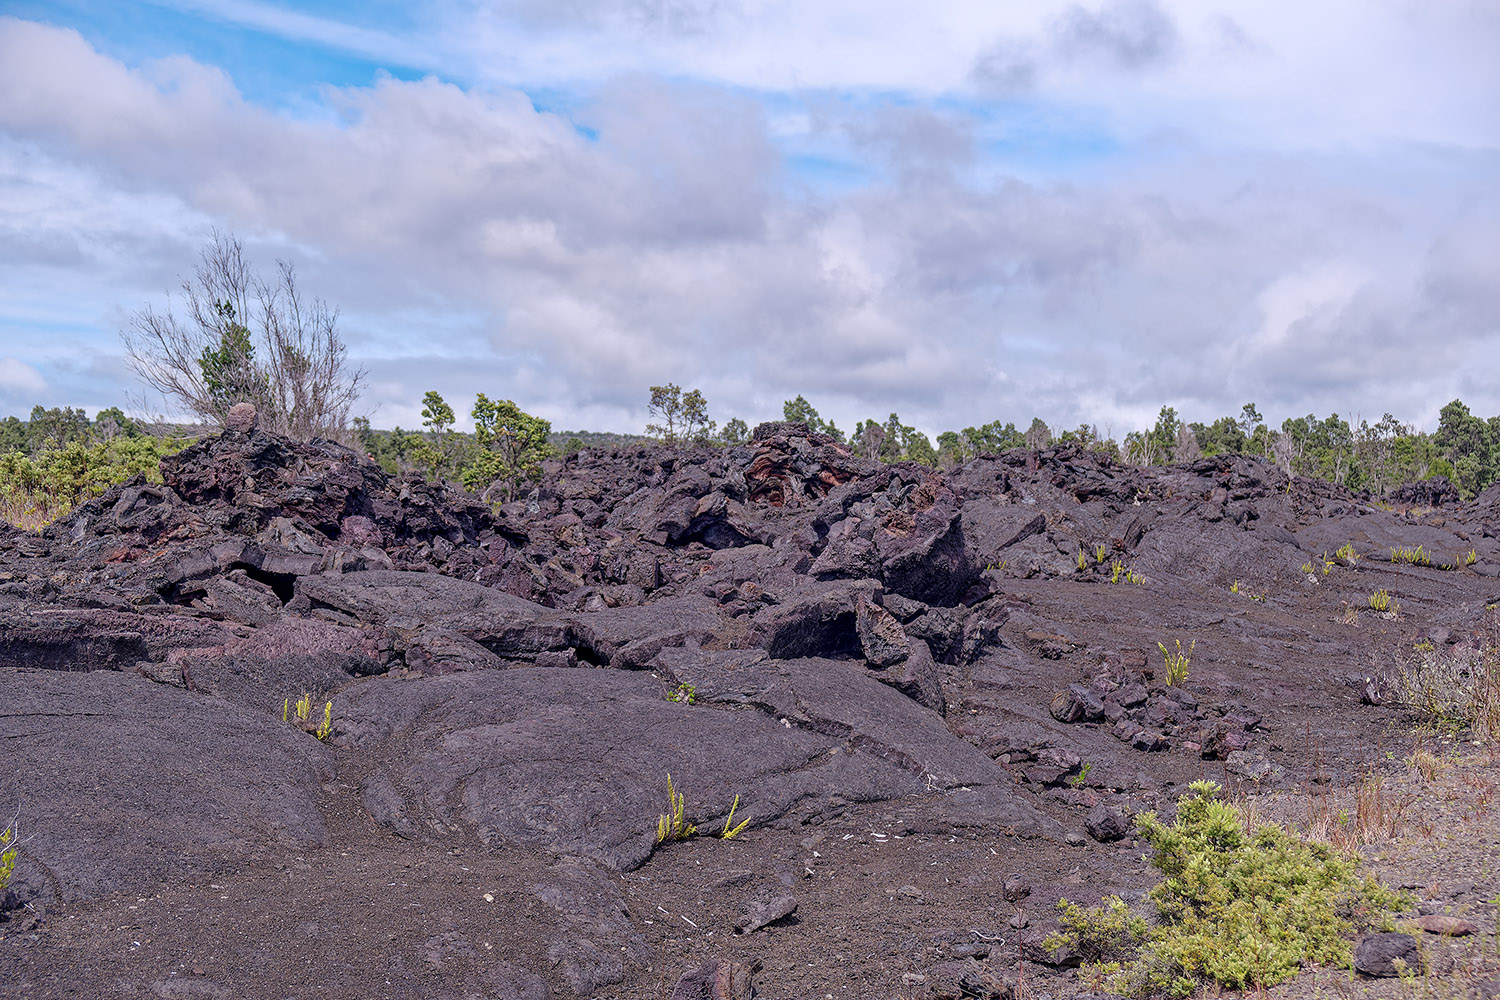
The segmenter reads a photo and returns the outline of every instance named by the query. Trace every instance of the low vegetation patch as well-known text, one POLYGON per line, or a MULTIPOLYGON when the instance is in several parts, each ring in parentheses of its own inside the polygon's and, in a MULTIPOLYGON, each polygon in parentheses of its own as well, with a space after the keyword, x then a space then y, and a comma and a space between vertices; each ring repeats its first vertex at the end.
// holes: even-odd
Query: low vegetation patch
POLYGON ((1430 643, 1417 644, 1410 655, 1400 657, 1386 673, 1384 680, 1389 699, 1411 711, 1419 722, 1452 734, 1468 728, 1476 740, 1493 741, 1500 736, 1500 625, 1491 611, 1491 621, 1478 644, 1439 648, 1430 643))
POLYGON ((1367 601, 1371 609, 1381 613, 1395 614, 1399 612, 1399 602, 1391 596, 1388 590, 1382 588, 1375 591, 1367 601))
POLYGON ((740 796, 736 794, 719 836, 723 840, 731 839, 738 835, 750 823, 750 817, 746 817, 738 824, 734 824, 733 820, 737 809, 740 796))
POLYGON ((295 703, 288 699, 284 700, 283 715, 283 722, 295 722, 299 727, 312 732, 321 741, 327 741, 331 735, 331 721, 332 705, 331 701, 326 701, 320 722, 314 725, 312 721, 312 698, 310 694, 303 694, 295 703))
POLYGON ((1419 566, 1432 566, 1432 559, 1421 544, 1414 548, 1400 547, 1391 549, 1391 562, 1398 564, 1402 563, 1419 566))
POLYGON ((19 451, 0 453, 0 520, 28 530, 37 530, 72 511, 76 506, 139 473, 154 482, 160 482, 159 460, 182 449, 191 441, 186 438, 158 438, 143 434, 93 443, 75 440, 60 448, 47 448, 31 456, 19 451))
POLYGON ((1352 802, 1337 803, 1324 784, 1320 793, 1308 792, 1308 814, 1304 831, 1309 838, 1328 842, 1340 850, 1353 851, 1365 845, 1384 839, 1397 837, 1405 827, 1407 809, 1411 803, 1410 798, 1393 797, 1387 790, 1383 776, 1373 768, 1358 776, 1352 787, 1352 802))
POLYGON ((1080 974, 1111 990, 1135 997, 1185 997, 1205 983, 1235 989, 1269 986, 1292 978, 1304 964, 1351 965, 1350 933, 1401 903, 1398 897, 1371 880, 1358 878, 1355 860, 1330 845, 1307 841, 1274 824, 1253 825, 1238 807, 1222 800, 1218 784, 1199 780, 1179 802, 1176 820, 1168 826, 1150 812, 1136 818, 1138 832, 1154 849, 1153 863, 1165 879, 1148 894, 1157 915, 1154 925, 1115 896, 1088 910, 1066 900, 1059 903, 1061 929, 1046 940, 1048 949, 1071 949, 1087 962, 1080 974))
POLYGON ((697 827, 686 819, 685 810, 685 795, 675 788, 671 775, 667 773, 667 783, 668 811, 658 817, 656 843, 661 844, 690 838, 696 833, 697 827))
POLYGON ((1170 650, 1162 643, 1158 641, 1158 646, 1164 657, 1164 661, 1166 672, 1165 679, 1167 686, 1179 686, 1185 682, 1188 676, 1191 657, 1196 645, 1196 639, 1192 640, 1187 650, 1182 649, 1180 639, 1175 641, 1175 649, 1170 650))
MULTIPOLYGON (((674 783, 669 772, 667 778, 668 809, 665 813, 659 814, 656 829, 656 843, 660 845, 694 837, 698 832, 698 826, 687 819, 686 800, 685 795, 674 783)), ((735 819, 741 797, 736 793, 721 829, 716 833, 710 831, 710 835, 722 840, 729 840, 738 836, 751 823, 751 817, 745 817, 736 824, 735 819)))
POLYGON ((19 820, 19 810, 4 827, 0 829, 0 891, 6 890, 13 878, 16 860, 21 842, 19 820))

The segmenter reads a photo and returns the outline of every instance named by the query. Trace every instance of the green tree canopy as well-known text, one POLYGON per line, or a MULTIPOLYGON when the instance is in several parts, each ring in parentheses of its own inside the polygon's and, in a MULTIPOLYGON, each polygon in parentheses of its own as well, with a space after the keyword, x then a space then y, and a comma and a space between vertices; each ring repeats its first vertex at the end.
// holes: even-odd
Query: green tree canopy
POLYGON ((714 436, 715 423, 707 418, 707 400, 699 389, 683 392, 677 384, 669 383, 663 386, 652 386, 648 410, 653 420, 647 425, 646 434, 657 438, 667 445, 686 443, 705 443, 714 436))
POLYGON ((552 453, 547 438, 551 431, 550 422, 525 413, 511 400, 492 402, 481 392, 473 408, 477 451, 462 472, 463 483, 471 490, 483 490, 496 483, 502 484, 507 499, 512 499, 522 483, 539 479, 541 461, 552 453))

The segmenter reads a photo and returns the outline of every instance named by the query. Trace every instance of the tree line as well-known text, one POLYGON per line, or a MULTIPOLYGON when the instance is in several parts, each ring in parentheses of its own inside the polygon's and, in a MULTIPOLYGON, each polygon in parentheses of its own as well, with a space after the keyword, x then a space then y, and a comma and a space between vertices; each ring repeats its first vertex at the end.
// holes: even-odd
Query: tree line
MULTIPOLYGON (((1464 497, 1471 497, 1500 480, 1500 417, 1481 418, 1457 398, 1442 408, 1436 430, 1428 434, 1386 412, 1378 422, 1352 421, 1335 413, 1321 419, 1314 414, 1287 418, 1277 427, 1267 423, 1254 403, 1244 405, 1239 413, 1204 422, 1184 420, 1172 406, 1162 406, 1154 426, 1128 432, 1120 442, 1090 423, 1056 433, 1038 416, 1022 429, 1012 422, 995 421, 940 433, 934 443, 927 435, 906 424, 893 411, 885 421, 869 419, 858 422, 849 435, 821 415, 802 394, 783 403, 782 420, 800 422, 847 445, 864 457, 888 462, 915 461, 941 470, 956 467, 979 455, 1020 448, 1037 449, 1060 445, 1103 453, 1120 462, 1140 466, 1184 463, 1221 454, 1247 454, 1272 462, 1288 474, 1315 477, 1349 488, 1382 494, 1405 483, 1442 476, 1452 481, 1464 497)), ((700 392, 693 405, 704 412, 695 422, 697 442, 732 446, 745 442, 747 424, 735 418, 716 434, 700 392)))
MULTIPOLYGON (((1348 488, 1381 495, 1405 483, 1442 476, 1450 480, 1467 499, 1500 479, 1500 417, 1479 418, 1459 399, 1442 408, 1437 429, 1429 434, 1386 413, 1377 423, 1311 415, 1284 419, 1278 428, 1267 423, 1253 403, 1210 422, 1184 421, 1173 407, 1163 405, 1153 426, 1127 433, 1120 442, 1090 423, 1056 433, 1038 416, 1022 429, 1012 422, 995 421, 940 433, 935 442, 892 412, 885 421, 867 418, 845 433, 801 395, 783 403, 781 417, 841 442, 866 459, 888 462, 914 461, 939 470, 952 469, 979 455, 1066 445, 1102 453, 1121 463, 1144 466, 1184 463, 1221 454, 1246 454, 1269 461, 1289 474, 1319 478, 1348 488)), ((509 400, 493 404, 481 393, 472 412, 477 431, 471 435, 454 430, 455 414, 436 391, 425 394, 422 431, 374 431, 364 419, 356 420, 359 439, 370 455, 392 472, 416 468, 435 478, 458 480, 471 488, 502 482, 508 495, 537 473, 544 458, 590 446, 653 442, 675 446, 736 447, 748 443, 751 427, 737 416, 720 427, 710 416, 704 393, 670 384, 650 387, 649 422, 641 435, 552 434, 549 423, 527 414, 509 400)))

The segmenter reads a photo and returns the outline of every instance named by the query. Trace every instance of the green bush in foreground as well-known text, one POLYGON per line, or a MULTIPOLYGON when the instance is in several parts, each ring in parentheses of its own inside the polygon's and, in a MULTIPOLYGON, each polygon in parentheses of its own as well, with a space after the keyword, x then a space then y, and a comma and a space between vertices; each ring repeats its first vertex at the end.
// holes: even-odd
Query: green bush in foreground
POLYGON ((1350 935, 1357 921, 1398 905, 1399 898, 1370 879, 1358 879, 1355 861, 1328 845, 1306 841, 1273 824, 1251 829, 1238 808, 1219 799, 1219 785, 1199 780, 1180 801, 1176 821, 1167 826, 1150 812, 1137 817, 1138 832, 1155 850, 1152 862, 1165 879, 1149 893, 1159 918, 1154 927, 1114 896, 1087 910, 1065 900, 1059 902, 1062 930, 1047 938, 1048 949, 1070 948, 1088 964, 1083 972, 1130 996, 1187 996, 1204 981, 1235 989, 1278 983, 1294 976, 1304 964, 1350 965, 1350 935))

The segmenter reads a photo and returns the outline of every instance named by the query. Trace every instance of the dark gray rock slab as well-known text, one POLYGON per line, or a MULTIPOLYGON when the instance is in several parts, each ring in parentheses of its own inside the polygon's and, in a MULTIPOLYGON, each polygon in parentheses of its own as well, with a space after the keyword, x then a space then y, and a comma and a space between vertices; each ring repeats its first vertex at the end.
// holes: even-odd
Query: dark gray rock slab
MULTIPOLYGON (((794 812, 820 815, 852 802, 879 801, 972 785, 998 784, 1004 777, 984 753, 948 732, 940 717, 866 675, 858 665, 824 660, 770 661, 757 651, 704 654, 675 650, 663 653, 675 676, 699 687, 696 705, 668 702, 663 681, 639 672, 536 668, 462 673, 423 679, 378 678, 361 683, 339 698, 340 737, 360 751, 395 755, 399 761, 387 770, 403 804, 394 807, 388 789, 379 789, 373 814, 396 830, 470 828, 491 845, 514 843, 591 858, 617 870, 632 870, 656 850, 656 820, 666 809, 666 775, 687 797, 688 818, 707 832, 722 824, 736 795, 741 797, 736 817, 752 819, 752 829, 794 812)), ((1006 788, 1011 824, 1025 833, 1044 832, 1043 817, 1006 788)))
POLYGON ((751 968, 743 964, 725 959, 714 959, 694 970, 683 974, 671 993, 670 1000, 753 1000, 758 995, 753 985, 751 968))
POLYGON ((910 653, 903 661, 887 669, 871 673, 876 679, 892 687, 921 705, 941 715, 946 715, 947 704, 941 681, 941 676, 927 643, 912 639, 909 645, 910 653))
POLYGON ((0 667, 26 667, 70 671, 131 670, 139 660, 163 660, 171 649, 217 646, 242 634, 218 622, 162 609, 162 613, 142 613, 98 608, 34 607, 0 612, 0 667))
POLYGON ((764 609, 756 615, 752 630, 753 641, 773 657, 783 659, 810 656, 834 656, 863 657, 864 653, 857 627, 857 605, 861 600, 870 601, 880 594, 881 586, 876 580, 814 582, 783 600, 764 609))
POLYGON ((895 516, 887 517, 874 534, 874 540, 881 563, 881 578, 890 591, 928 604, 950 606, 958 602, 979 574, 968 554, 958 502, 944 489, 924 484, 912 493, 911 510, 894 512, 895 516), (921 499, 923 492, 932 494, 926 502, 921 499))
POLYGON ((575 648, 580 640, 570 616, 508 593, 467 581, 430 573, 375 570, 301 578, 297 583, 298 597, 305 598, 313 609, 324 608, 338 612, 358 622, 379 625, 412 632, 435 626, 462 635, 503 658, 532 659, 539 653, 575 648))
POLYGON ((721 619, 707 599, 691 598, 670 598, 635 607, 616 607, 574 615, 580 644, 600 662, 618 669, 642 669, 664 648, 704 642, 721 626, 721 619))
POLYGON ((327 841, 319 784, 332 776, 332 750, 308 734, 282 722, 277 711, 251 711, 214 698, 124 674, 0 669, 0 773, 10 779, 0 794, 19 804, 27 827, 29 864, 18 867, 17 882, 22 895, 79 900, 119 891, 150 891, 171 878, 205 875, 327 841))
POLYGON ((795 895, 788 893, 771 894, 767 893, 758 896, 745 904, 735 925, 735 933, 740 934, 752 933, 793 914, 797 910, 799 903, 795 895))
POLYGON ((1357 972, 1373 977, 1384 978, 1396 977, 1406 972, 1420 973, 1422 968, 1421 957, 1417 941, 1412 935, 1395 932, 1383 932, 1366 935, 1357 942, 1354 949, 1354 967, 1357 972))

